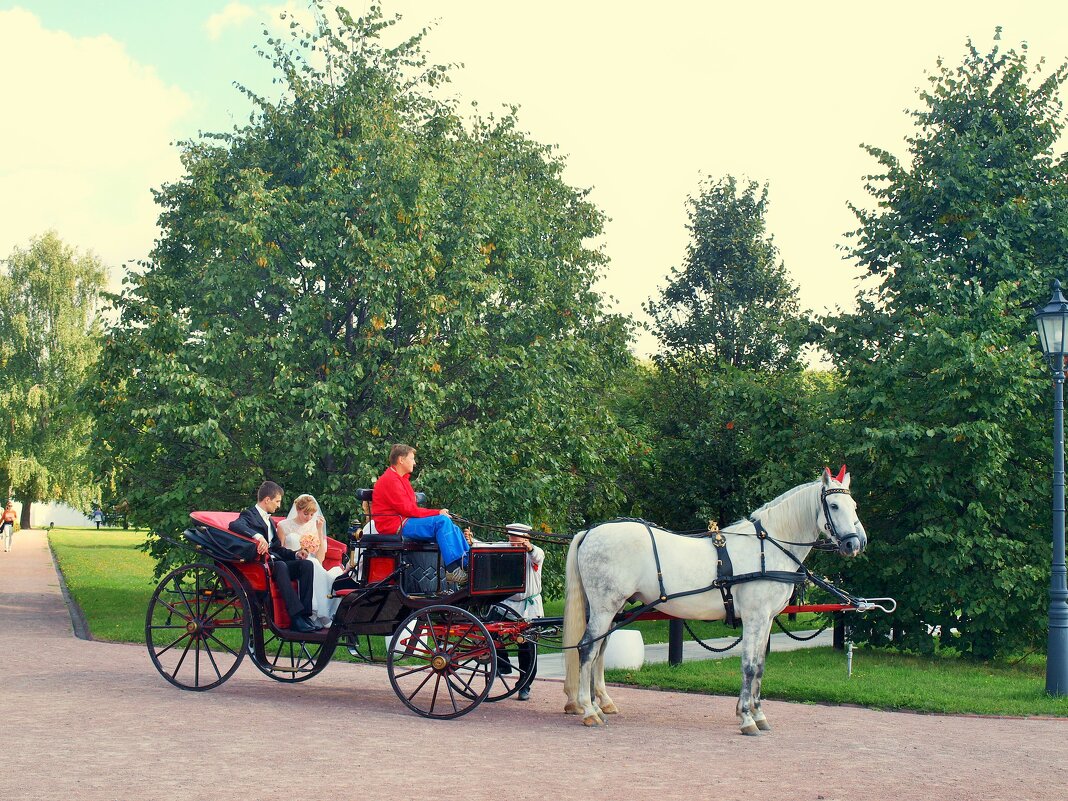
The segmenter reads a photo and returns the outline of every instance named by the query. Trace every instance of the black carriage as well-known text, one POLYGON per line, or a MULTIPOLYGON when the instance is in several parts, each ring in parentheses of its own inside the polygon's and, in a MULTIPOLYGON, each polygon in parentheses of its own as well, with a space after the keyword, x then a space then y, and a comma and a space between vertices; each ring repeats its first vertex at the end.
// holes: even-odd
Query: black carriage
MULTIPOLYGON (((229 529, 238 513, 192 512, 193 524, 184 535, 201 557, 166 574, 152 595, 146 618, 146 641, 152 662, 165 680, 184 690, 204 691, 221 685, 235 673, 246 654, 260 671, 280 682, 303 682, 323 670, 340 646, 358 659, 385 663, 391 685, 402 702, 420 716, 446 719, 464 715, 483 702, 505 699, 528 686, 536 671, 537 638, 558 638, 557 620, 526 621, 501 601, 525 589, 526 557, 524 549, 506 543, 474 544, 469 557, 469 583, 461 588, 447 583, 436 544, 374 534, 372 526, 355 527, 347 544, 330 538, 324 568, 340 565, 346 570, 335 580, 333 594, 341 599, 329 628, 308 634, 294 630, 270 574, 270 562, 256 553, 256 541, 229 529), (373 647, 378 638, 389 638, 382 654, 373 647)), ((369 501, 371 490, 359 490, 360 500, 369 501)))

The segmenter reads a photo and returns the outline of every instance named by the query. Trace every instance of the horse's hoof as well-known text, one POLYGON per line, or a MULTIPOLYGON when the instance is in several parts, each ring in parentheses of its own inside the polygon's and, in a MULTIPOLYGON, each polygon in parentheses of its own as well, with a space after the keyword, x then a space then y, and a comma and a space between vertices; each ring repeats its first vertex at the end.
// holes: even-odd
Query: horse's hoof
POLYGON ((741 734, 749 736, 755 736, 759 735, 759 729, 755 723, 750 723, 740 728, 741 734))
POLYGON ((601 706, 600 711, 605 714, 618 714, 619 712, 618 707, 613 703, 615 702, 610 702, 609 704, 601 706))
POLYGON ((762 731, 770 731, 772 727, 770 725, 765 719, 755 721, 757 728, 762 731))
POLYGON ((599 726, 603 724, 603 720, 595 714, 583 717, 583 725, 587 727, 595 727, 599 726))
POLYGON ((582 713, 582 707, 576 702, 569 702, 565 705, 564 714, 576 715, 582 713))

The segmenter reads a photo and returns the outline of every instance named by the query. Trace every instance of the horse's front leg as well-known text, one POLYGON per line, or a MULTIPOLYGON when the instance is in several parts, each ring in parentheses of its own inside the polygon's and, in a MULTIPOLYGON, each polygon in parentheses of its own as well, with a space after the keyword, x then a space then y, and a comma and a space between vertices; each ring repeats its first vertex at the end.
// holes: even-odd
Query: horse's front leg
POLYGON ((759 690, 763 674, 768 636, 770 632, 770 621, 744 623, 741 661, 742 675, 742 685, 736 712, 739 718, 741 732, 746 735, 757 735, 762 727, 757 722, 758 716, 765 727, 769 727, 759 706, 759 690))
MULTIPOLYGON (((771 727, 762 709, 761 688, 767 652, 766 647, 759 651, 759 665, 751 685, 751 716, 758 729, 762 731, 770 731, 771 727)), ((763 642, 767 643, 774 620, 774 617, 766 624, 763 642)))

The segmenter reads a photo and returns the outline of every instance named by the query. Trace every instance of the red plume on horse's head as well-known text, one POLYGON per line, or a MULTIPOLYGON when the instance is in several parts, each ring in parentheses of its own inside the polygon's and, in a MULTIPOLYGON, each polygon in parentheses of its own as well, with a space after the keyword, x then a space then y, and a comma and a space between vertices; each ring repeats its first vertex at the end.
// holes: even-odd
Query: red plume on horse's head
POLYGON ((847 468, 845 464, 843 464, 840 469, 837 475, 831 474, 829 467, 826 467, 825 470, 828 477, 832 478, 839 483, 843 483, 845 476, 846 476, 847 468))

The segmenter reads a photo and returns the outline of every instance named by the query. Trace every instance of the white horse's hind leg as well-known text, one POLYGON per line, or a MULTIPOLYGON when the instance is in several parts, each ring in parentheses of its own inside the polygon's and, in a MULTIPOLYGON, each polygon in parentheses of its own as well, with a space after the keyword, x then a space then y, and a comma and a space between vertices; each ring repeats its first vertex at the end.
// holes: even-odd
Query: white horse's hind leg
POLYGON ((600 646, 594 664, 593 674, 594 682, 593 691, 599 711, 604 714, 617 714, 619 710, 608 694, 606 688, 604 677, 604 661, 608 638, 604 638, 599 644, 600 646))
POLYGON ((756 701, 757 706, 752 713, 752 718, 759 731, 770 731, 771 727, 767 720, 765 715, 759 707, 759 701, 756 701))
POLYGON ((603 636, 612 625, 613 613, 602 610, 591 610, 590 619, 585 632, 579 643, 578 651, 580 666, 578 688, 578 703, 582 707, 583 723, 587 726, 596 726, 605 723, 600 714, 601 710, 593 701, 594 678, 598 687, 603 685, 603 660, 602 655, 604 644, 603 636), (596 669, 599 675, 593 675, 596 669))
POLYGON ((744 624, 741 661, 742 673, 742 685, 736 712, 739 718, 741 733, 748 735, 757 735, 761 728, 756 719, 758 714, 767 728, 766 720, 759 708, 759 690, 763 674, 767 641, 770 630, 770 620, 744 624))
POLYGON ((581 670, 579 658, 576 652, 573 648, 563 651, 566 670, 566 678, 563 688, 566 698, 564 713, 577 715, 583 711, 578 699, 579 694, 578 683, 582 679, 570 680, 571 675, 580 676, 581 670))

